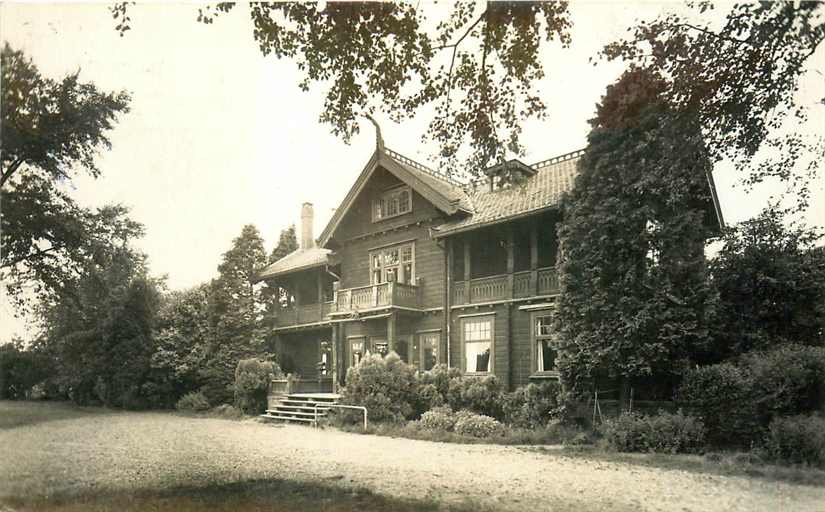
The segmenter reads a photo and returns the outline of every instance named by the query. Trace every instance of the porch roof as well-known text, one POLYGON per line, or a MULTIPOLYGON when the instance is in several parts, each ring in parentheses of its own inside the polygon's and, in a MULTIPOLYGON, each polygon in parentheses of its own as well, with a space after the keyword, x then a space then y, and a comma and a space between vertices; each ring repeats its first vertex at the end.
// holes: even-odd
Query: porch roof
POLYGON ((328 264, 331 250, 319 247, 314 247, 305 249, 300 248, 266 267, 259 273, 255 280, 256 282, 294 272, 324 266, 328 264))

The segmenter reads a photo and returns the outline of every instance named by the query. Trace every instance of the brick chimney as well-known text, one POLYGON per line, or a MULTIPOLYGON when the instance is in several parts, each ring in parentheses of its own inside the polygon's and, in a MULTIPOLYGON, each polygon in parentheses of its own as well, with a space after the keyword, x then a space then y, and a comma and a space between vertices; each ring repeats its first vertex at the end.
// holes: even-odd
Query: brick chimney
POLYGON ((300 245, 301 249, 309 249, 315 247, 315 242, 313 234, 313 229, 314 215, 312 203, 306 202, 302 204, 301 217, 301 232, 300 245))

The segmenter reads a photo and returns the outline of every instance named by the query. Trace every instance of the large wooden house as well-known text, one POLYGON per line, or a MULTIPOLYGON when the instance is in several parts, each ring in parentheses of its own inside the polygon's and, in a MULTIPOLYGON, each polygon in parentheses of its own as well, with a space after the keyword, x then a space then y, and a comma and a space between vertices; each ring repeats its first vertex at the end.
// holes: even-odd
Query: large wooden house
POLYGON ((515 159, 485 170, 486 179, 463 185, 391 150, 379 145, 317 241, 314 237, 312 204, 303 204, 300 248, 264 269, 258 278, 288 290, 288 304, 277 311, 276 348, 279 358, 301 375, 298 392, 334 392, 344 381, 347 370, 367 354, 394 351, 407 362, 425 371, 442 362, 469 375, 495 375, 510 389, 533 381, 556 378, 551 320, 559 287, 556 269, 558 205, 561 195, 572 188, 582 150, 528 165, 515 159))

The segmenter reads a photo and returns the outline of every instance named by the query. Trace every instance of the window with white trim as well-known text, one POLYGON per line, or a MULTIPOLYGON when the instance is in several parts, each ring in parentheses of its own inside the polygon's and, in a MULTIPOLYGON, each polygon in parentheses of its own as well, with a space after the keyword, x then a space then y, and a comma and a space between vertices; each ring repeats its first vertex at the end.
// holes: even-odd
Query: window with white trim
POLYGON ((534 316, 534 339, 536 354, 536 372, 552 372, 556 371, 555 363, 556 355, 556 350, 554 345, 553 326, 552 328, 553 318, 551 314, 538 314, 534 316))
POLYGON ((488 373, 492 371, 493 333, 493 316, 475 317, 462 319, 462 336, 464 351, 465 372, 470 373, 488 373))
POLYGON ((377 222, 389 218, 412 212, 412 197, 410 188, 406 186, 400 187, 396 187, 383 193, 373 201, 372 218, 373 222, 377 222))
POLYGON ((391 281, 412 284, 415 282, 415 266, 414 243, 408 243, 384 248, 370 252, 371 284, 378 284, 391 281))

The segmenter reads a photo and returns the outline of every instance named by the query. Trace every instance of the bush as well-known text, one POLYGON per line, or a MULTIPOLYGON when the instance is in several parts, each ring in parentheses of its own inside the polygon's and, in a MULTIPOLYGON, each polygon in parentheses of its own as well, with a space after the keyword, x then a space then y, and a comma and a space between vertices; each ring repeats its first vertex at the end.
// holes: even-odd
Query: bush
POLYGON ((346 379, 346 385, 341 394, 341 403, 364 406, 368 408, 370 421, 380 422, 384 421, 399 422, 414 416, 419 399, 415 370, 412 366, 406 364, 392 351, 385 357, 375 354, 364 358, 355 366, 348 369, 346 379))
POLYGON ((795 416, 784 418, 775 418, 770 425, 764 448, 765 455, 772 460, 783 463, 802 464, 825 468, 825 418, 814 416, 795 416))
POLYGON ((449 392, 450 381, 455 378, 462 378, 461 371, 457 368, 450 368, 443 364, 435 365, 431 371, 417 373, 416 377, 418 396, 415 404, 416 414, 418 416, 433 408, 442 406, 447 403, 447 396, 449 392))
POLYGON ((679 400, 685 404, 691 412, 701 420, 707 430, 708 441, 715 445, 748 446, 759 437, 760 433, 756 423, 754 402, 751 391, 754 386, 749 372, 730 363, 722 363, 698 368, 687 373, 677 394, 679 400))
POLYGON ((698 453, 704 447, 705 429, 701 421, 693 417, 684 415, 681 411, 674 414, 661 411, 655 416, 645 416, 635 413, 624 413, 614 420, 607 421, 602 429, 606 441, 611 448, 621 452, 691 453, 698 453))
POLYGON ((446 400, 453 410, 467 410, 498 419, 503 418, 502 403, 504 391, 499 379, 493 375, 484 377, 455 377, 450 380, 446 400))
POLYGON ((237 365, 235 372, 234 388, 234 401, 236 406, 246 414, 260 414, 266 410, 268 390, 272 379, 281 376, 281 371, 277 364, 273 362, 253 358, 240 360, 237 365))
POLYGON ((421 418, 416 422, 418 427, 427 430, 448 432, 453 431, 456 421, 456 417, 452 410, 447 407, 438 407, 422 414, 421 418))
POLYGON ((457 434, 480 438, 489 438, 502 435, 504 431, 503 425, 494 418, 484 415, 476 414, 469 411, 460 411, 455 414, 454 430, 457 434))
POLYGON ((206 397, 202 392, 198 391, 199 392, 190 392, 181 397, 176 404, 176 409, 183 411, 193 411, 195 412, 208 410, 210 408, 210 404, 206 397))
POLYGON ((560 392, 560 387, 557 381, 547 381, 537 385, 532 383, 517 389, 513 392, 504 395, 502 399, 502 408, 505 422, 510 425, 523 428, 534 428, 546 426, 552 415, 557 414, 559 407, 558 397, 560 392))
POLYGON ((221 418, 230 419, 239 419, 243 417, 244 413, 239 409, 231 405, 226 404, 222 404, 210 410, 210 415, 221 418))

